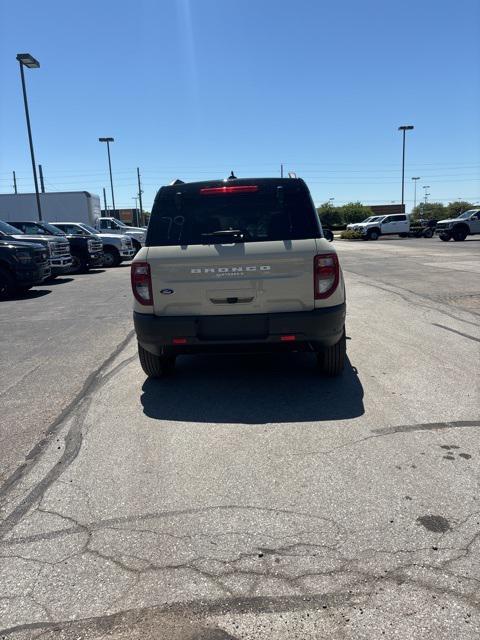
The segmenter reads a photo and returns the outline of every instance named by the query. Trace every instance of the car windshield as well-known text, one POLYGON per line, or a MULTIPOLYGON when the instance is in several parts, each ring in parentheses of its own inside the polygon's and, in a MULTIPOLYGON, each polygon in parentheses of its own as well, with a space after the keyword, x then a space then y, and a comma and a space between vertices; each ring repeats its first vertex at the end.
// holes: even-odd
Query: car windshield
POLYGON ((285 188, 281 197, 277 197, 277 185, 269 186, 248 185, 245 189, 251 188, 251 192, 225 193, 221 191, 224 187, 210 187, 191 190, 184 193, 170 189, 159 196, 154 205, 147 238, 147 245, 188 245, 304 239, 320 236, 316 215, 307 191, 302 187, 285 188))
POLYGON ((95 228, 87 224, 83 223, 82 222, 79 226, 83 229, 92 234, 96 234, 99 232, 95 228))
POLYGON ((471 215, 477 211, 475 210, 469 210, 462 213, 457 216, 457 219, 466 219, 470 218, 471 215))
POLYGON ((25 222, 27 223, 20 223, 23 229, 26 234, 39 235, 50 235, 65 236, 64 232, 60 229, 51 224, 47 223, 25 222))
POLYGON ((3 221, 0 221, 0 231, 8 235, 14 235, 23 234, 23 232, 15 227, 3 221))
POLYGON ((65 233, 60 229, 54 225, 53 225, 49 223, 43 223, 43 225, 51 234, 56 235, 65 235, 65 233))

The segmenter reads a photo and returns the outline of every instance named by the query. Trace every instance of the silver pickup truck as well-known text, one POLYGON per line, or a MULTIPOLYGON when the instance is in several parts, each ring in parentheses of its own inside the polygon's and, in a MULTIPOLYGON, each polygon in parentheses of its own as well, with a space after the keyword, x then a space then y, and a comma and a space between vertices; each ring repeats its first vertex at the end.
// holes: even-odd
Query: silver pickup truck
POLYGON ((103 266, 108 267, 117 267, 122 261, 131 260, 134 256, 136 252, 131 238, 127 235, 122 235, 99 232, 96 228, 84 223, 70 222, 53 222, 54 225, 66 233, 74 235, 87 235, 99 238, 102 242, 103 246, 103 266))

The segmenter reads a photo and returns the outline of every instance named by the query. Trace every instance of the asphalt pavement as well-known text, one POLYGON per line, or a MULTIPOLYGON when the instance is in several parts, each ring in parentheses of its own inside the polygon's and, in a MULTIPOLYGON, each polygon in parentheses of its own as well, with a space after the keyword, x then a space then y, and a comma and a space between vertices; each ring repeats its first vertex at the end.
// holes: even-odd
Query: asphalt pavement
POLYGON ((335 241, 346 276, 348 303, 348 363, 343 377, 331 381, 318 376, 312 355, 182 357, 174 376, 163 381, 147 381, 138 364, 131 322, 128 269, 121 268, 73 278, 50 288, 50 292, 0 304, 2 335, 0 470, 0 637, 11 639, 258 639, 474 639, 480 636, 480 507, 479 503, 480 413, 480 242, 474 238, 463 243, 413 239, 370 242, 335 241))

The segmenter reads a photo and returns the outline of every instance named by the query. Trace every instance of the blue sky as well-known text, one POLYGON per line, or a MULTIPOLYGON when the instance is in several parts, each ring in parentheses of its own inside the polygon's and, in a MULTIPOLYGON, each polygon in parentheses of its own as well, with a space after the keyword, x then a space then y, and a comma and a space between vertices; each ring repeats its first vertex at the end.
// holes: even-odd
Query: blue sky
POLYGON ((41 69, 26 71, 36 156, 43 166, 48 190, 88 190, 101 195, 102 186, 108 187, 106 148, 97 141, 99 136, 113 136, 112 157, 117 206, 132 206, 136 190, 136 166, 141 166, 145 208, 150 209, 157 188, 178 176, 186 180, 225 177, 232 168, 240 176, 279 175, 280 163, 306 180, 317 203, 333 198, 337 204, 357 199, 370 204, 400 200, 401 134, 396 130, 399 124, 415 124, 407 139, 406 200, 409 207, 413 200, 412 176, 420 176, 419 186, 430 185, 430 200, 465 198, 480 201, 480 4, 477 0, 294 0, 157 0, 114 1, 0 0, 0 192, 11 192, 11 171, 16 169, 20 191, 32 190, 31 170, 16 53, 26 51, 40 59, 41 69))

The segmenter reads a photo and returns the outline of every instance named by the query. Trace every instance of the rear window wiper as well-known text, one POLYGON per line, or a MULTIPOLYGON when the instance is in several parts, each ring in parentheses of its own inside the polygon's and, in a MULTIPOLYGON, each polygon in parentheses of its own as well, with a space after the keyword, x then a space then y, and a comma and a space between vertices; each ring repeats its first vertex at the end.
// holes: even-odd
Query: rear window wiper
POLYGON ((235 237, 244 238, 244 234, 241 230, 237 229, 230 229, 226 230, 219 230, 211 232, 201 234, 202 237, 221 237, 225 236, 226 237, 231 236, 235 237))

